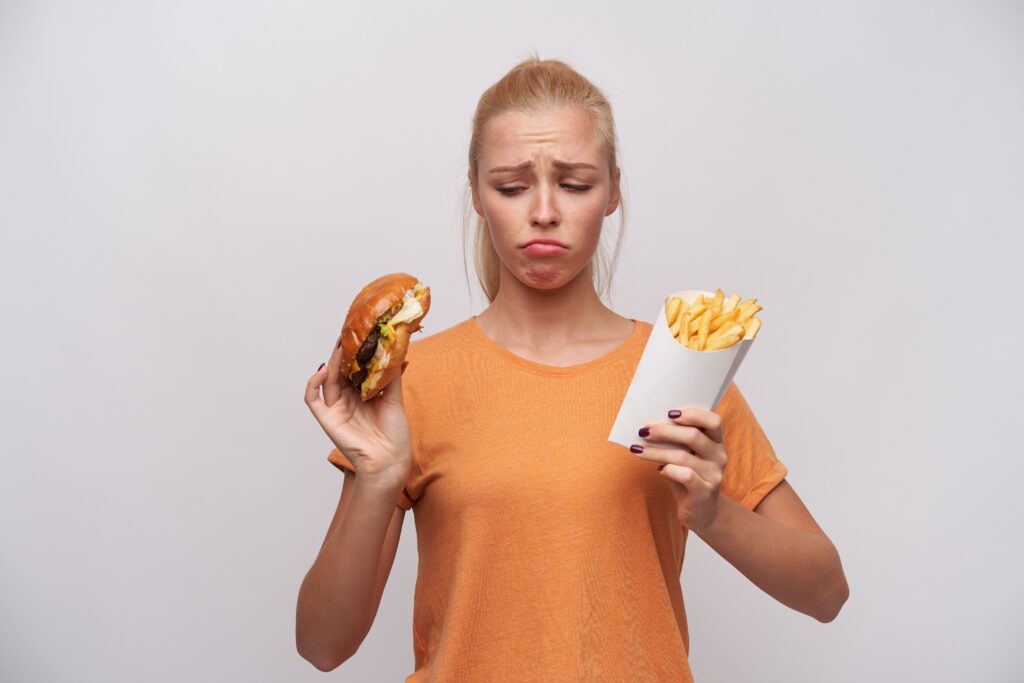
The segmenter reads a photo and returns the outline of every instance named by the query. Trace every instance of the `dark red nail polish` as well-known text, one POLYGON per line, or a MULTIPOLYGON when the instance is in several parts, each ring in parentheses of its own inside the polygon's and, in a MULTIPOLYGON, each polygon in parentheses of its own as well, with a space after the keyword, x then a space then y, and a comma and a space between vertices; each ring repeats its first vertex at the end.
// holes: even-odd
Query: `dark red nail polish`
POLYGON ((668 417, 672 419, 673 419, 677 418, 681 416, 681 412, 682 411, 673 409, 668 412, 668 417))
POLYGON ((650 433, 650 429, 647 427, 643 427, 638 432, 639 436, 643 437, 647 437, 650 433))
POLYGON ((630 446, 630 450, 634 453, 641 453, 645 450, 643 446, 636 444, 634 444, 630 446))
POLYGON ((663 464, 658 467, 658 471, 662 471, 666 464, 663 464))
POLYGON ((325 363, 321 363, 317 370, 318 373, 323 367, 324 367, 325 363))

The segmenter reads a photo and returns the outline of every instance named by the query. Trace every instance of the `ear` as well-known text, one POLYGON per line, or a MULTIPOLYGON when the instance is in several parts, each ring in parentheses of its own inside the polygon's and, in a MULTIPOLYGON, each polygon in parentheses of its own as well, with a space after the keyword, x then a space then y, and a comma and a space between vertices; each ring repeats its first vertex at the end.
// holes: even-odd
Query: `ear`
POLYGON ((612 188, 611 196, 609 202, 605 215, 607 216, 612 214, 619 206, 621 196, 620 191, 620 183, 621 171, 619 167, 616 167, 614 176, 611 184, 612 188))
POLYGON ((473 205, 476 212, 479 216, 483 217, 484 215, 481 204, 477 185, 471 171, 466 175, 468 175, 471 191, 473 205))

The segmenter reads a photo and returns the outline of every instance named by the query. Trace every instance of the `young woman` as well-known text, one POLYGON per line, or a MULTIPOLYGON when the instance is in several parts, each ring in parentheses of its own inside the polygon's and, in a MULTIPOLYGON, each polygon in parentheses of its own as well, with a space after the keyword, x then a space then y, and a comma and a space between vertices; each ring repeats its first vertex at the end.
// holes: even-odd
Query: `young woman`
POLYGON ((603 304, 598 293, 600 239, 604 218, 622 207, 611 105, 590 82, 561 61, 531 58, 518 65, 482 95, 474 119, 469 154, 469 186, 477 219, 476 264, 490 306, 479 315, 410 343, 407 372, 367 405, 340 381, 338 350, 308 381, 305 401, 333 443, 345 472, 341 498, 318 556, 299 589, 296 632, 298 652, 321 670, 331 670, 354 654, 371 627, 394 559, 405 510, 414 509, 419 549, 413 628, 415 670, 406 681, 690 681, 688 633, 680 577, 687 533, 695 533, 771 597, 824 623, 834 619, 849 594, 838 553, 785 479, 786 471, 734 382, 715 410, 666 405, 665 421, 638 426, 637 448, 627 449, 606 439, 652 324, 618 315, 603 304))

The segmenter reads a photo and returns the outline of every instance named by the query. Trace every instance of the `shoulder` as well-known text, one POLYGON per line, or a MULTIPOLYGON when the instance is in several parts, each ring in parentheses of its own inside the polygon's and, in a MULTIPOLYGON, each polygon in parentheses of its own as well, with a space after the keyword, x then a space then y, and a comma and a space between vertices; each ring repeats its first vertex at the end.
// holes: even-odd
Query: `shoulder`
POLYGON ((410 340, 405 359, 408 364, 402 376, 403 397, 410 420, 422 431, 424 427, 424 417, 432 415, 439 411, 446 411, 463 400, 469 388, 465 380, 463 370, 472 342, 464 327, 464 321, 431 333, 425 327, 423 333, 414 333, 410 340))
POLYGON ((409 357, 429 358, 455 352, 465 343, 465 327, 466 321, 463 321, 427 335, 425 326, 411 337, 407 353, 409 357))
POLYGON ((725 427, 725 436, 733 442, 742 441, 759 445, 768 445, 768 440, 750 404, 733 380, 729 385, 718 405, 713 411, 719 414, 725 427))
POLYGON ((631 339, 636 338, 637 353, 642 353, 651 334, 653 329, 653 324, 647 321, 635 318, 636 326, 635 338, 632 334, 631 339))
POLYGON ((731 381, 714 411, 724 415, 728 414, 735 417, 752 417, 752 412, 746 398, 740 390, 735 381, 731 381))
POLYGON ((649 335, 653 328, 653 323, 644 320, 638 319, 634 319, 637 323, 643 333, 645 337, 649 335))
POLYGON ((456 365, 453 361, 464 354, 467 343, 465 325, 464 321, 428 334, 425 327, 411 337, 406 354, 406 360, 409 364, 407 370, 403 376, 403 380, 410 380, 415 383, 422 381, 430 383, 436 380, 438 374, 456 365))

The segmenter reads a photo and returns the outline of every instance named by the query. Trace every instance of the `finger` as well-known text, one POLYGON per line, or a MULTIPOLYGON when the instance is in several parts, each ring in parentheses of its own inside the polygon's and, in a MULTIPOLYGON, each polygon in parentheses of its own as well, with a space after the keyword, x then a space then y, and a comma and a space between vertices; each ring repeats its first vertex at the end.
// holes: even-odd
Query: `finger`
POLYGON ((326 364, 321 364, 317 371, 311 376, 307 382, 304 397, 304 401, 313 413, 319 418, 319 411, 321 411, 324 405, 320 395, 321 386, 327 375, 326 364))
POLYGON ((400 407, 404 410, 404 404, 401 372, 399 372, 384 388, 378 396, 373 401, 376 408, 381 408, 392 405, 400 407))
POLYGON ((669 463, 660 468, 659 473, 680 484, 686 489, 688 493, 694 493, 703 494, 709 490, 710 486, 690 467, 669 463))
POLYGON ((663 443, 683 446, 701 458, 716 463, 721 467, 725 466, 725 455, 721 445, 711 440, 706 432, 695 426, 683 425, 662 422, 645 425, 649 431, 648 436, 644 437, 645 442, 653 442, 657 445, 663 443))
POLYGON ((692 407, 679 408, 669 412, 669 417, 675 424, 695 426, 703 430, 711 440, 719 444, 723 443, 723 427, 721 417, 715 412, 700 408, 692 407), (675 411, 680 411, 680 416, 672 417, 675 411))
POLYGON ((641 446, 644 450, 638 454, 631 446, 631 451, 637 457, 665 464, 664 470, 670 469, 668 465, 675 465, 681 468, 687 468, 693 470, 697 477, 696 484, 709 489, 721 483, 721 469, 713 463, 681 449, 636 444, 633 446, 641 446))
POLYGON ((339 340, 334 349, 327 364, 327 372, 326 379, 324 383, 324 401, 327 406, 333 405, 341 396, 343 387, 342 382, 341 360, 343 353, 339 340))

